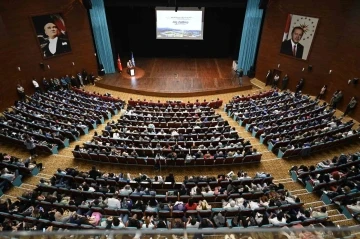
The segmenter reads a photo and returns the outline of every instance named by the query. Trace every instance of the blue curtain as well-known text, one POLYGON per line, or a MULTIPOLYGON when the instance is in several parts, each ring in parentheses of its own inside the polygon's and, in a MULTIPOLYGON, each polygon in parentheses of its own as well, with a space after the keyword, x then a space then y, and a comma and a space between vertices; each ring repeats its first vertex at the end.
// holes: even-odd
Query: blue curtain
POLYGON ((107 22, 106 17, 104 4, 104 0, 92 0, 92 8, 90 11, 91 22, 94 35, 97 52, 100 62, 104 67, 106 73, 115 73, 114 60, 110 41, 107 22))
POLYGON ((245 75, 253 64, 254 65, 256 49, 258 44, 260 30, 263 13, 263 9, 259 9, 259 4, 260 0, 248 0, 247 5, 245 16, 241 40, 238 61, 238 70, 242 68, 245 75))

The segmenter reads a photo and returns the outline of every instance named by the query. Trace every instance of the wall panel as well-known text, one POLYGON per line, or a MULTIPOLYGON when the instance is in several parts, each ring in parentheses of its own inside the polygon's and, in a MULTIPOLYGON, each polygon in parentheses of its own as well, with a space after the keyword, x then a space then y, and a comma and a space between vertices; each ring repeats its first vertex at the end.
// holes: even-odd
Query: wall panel
MULTIPOLYGON (((302 76, 305 80, 304 92, 316 96, 324 84, 328 85, 328 91, 326 95, 326 100, 329 101, 334 91, 340 88, 344 93, 344 99, 339 105, 339 109, 344 110, 351 97, 358 95, 360 86, 347 85, 348 78, 360 77, 360 64, 358 58, 360 54, 360 15, 356 13, 360 12, 360 1, 352 0, 319 0, 315 1, 311 0, 294 1, 282 0, 273 0, 269 4, 266 12, 257 62, 256 65, 256 78, 264 82, 266 74, 269 69, 277 69, 277 65, 280 64, 279 70, 284 74, 288 74, 290 78, 289 84, 289 88, 294 91, 297 83, 302 76), (299 60, 279 54, 287 16, 288 13, 316 17, 320 18, 316 33, 309 56, 307 61, 299 60), (307 70, 308 65, 312 65, 313 69, 310 73, 307 70), (328 74, 331 68, 333 74, 328 74), (303 66, 305 69, 304 73, 302 70, 303 66)), ((352 115, 355 119, 360 120, 360 106, 356 110, 352 115)))
POLYGON ((21 83, 25 89, 26 93, 31 95, 34 91, 31 81, 32 77, 37 78, 40 84, 42 76, 49 77, 59 77, 66 74, 74 74, 84 68, 89 72, 94 72, 96 75, 97 67, 96 59, 94 55, 94 47, 88 18, 86 9, 82 5, 79 0, 58 0, 54 1, 44 0, 5 0, 0 2, 1 28, 1 32, 6 31, 6 36, 0 36, 0 61, 1 79, 2 83, 0 89, 0 111, 12 105, 17 98, 16 87, 17 83, 21 83), (46 60, 42 58, 30 17, 32 15, 40 15, 44 13, 55 13, 62 12, 64 17, 72 49, 71 53, 54 57, 46 60), (46 65, 50 65, 50 69, 42 70, 39 65, 40 61, 46 65), (16 71, 19 65, 21 68, 21 72, 16 71), (75 62, 75 66, 72 66, 72 62, 75 62))

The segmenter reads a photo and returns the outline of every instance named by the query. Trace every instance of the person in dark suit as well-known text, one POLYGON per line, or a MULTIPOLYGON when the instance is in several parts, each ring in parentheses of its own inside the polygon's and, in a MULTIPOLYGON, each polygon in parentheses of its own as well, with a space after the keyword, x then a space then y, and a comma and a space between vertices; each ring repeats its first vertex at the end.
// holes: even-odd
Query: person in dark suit
POLYGON ((287 74, 286 74, 282 81, 282 85, 281 89, 282 91, 286 89, 288 84, 289 78, 287 74))
POLYGON ((302 37, 304 32, 303 28, 299 27, 294 27, 291 34, 291 39, 283 41, 281 47, 280 53, 296 57, 297 58, 302 58, 303 56, 304 46, 299 43, 302 37))
POLYGON ((48 36, 46 43, 41 46, 43 53, 44 57, 49 57, 72 51, 71 50, 71 49, 69 41, 65 37, 60 34, 59 35, 59 31, 57 27, 54 23, 50 22, 44 25, 44 27, 45 35, 48 36))
POLYGON ((272 76, 271 71, 272 70, 268 70, 267 74, 266 75, 266 82, 265 86, 272 84, 271 83, 271 81, 272 77, 270 76, 272 76))

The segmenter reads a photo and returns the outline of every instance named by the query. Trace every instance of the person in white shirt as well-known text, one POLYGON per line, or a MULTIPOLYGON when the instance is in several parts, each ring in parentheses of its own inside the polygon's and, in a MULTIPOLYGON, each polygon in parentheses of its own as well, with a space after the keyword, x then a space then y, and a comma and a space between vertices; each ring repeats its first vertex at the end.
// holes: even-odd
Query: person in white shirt
POLYGON ((117 132, 116 130, 113 134, 113 138, 115 139, 119 139, 120 137, 118 130, 117 132))
POLYGON ((171 134, 173 136, 178 136, 180 134, 176 131, 178 130, 173 130, 171 134))
MULTIPOLYGON (((276 217, 272 218, 269 218, 269 222, 274 225, 279 225, 287 222, 286 221, 286 220, 283 213, 278 213, 276 217)), ((272 212, 270 215, 270 217, 272 216, 272 212)))
POLYGON ((154 228, 154 225, 153 220, 154 220, 153 216, 149 217, 150 216, 146 217, 143 224, 142 225, 142 229, 150 229, 154 228))
POLYGON ((131 185, 125 185, 123 189, 120 190, 120 194, 123 195, 128 195, 132 193, 133 191, 130 186, 131 185))
POLYGON ((197 221, 195 217, 192 217, 190 216, 187 221, 186 226, 186 228, 199 228, 200 222, 197 221))
POLYGON ((35 78, 33 78, 32 83, 34 87, 36 92, 40 93, 41 91, 41 90, 38 83, 35 78))
POLYGON ((276 89, 277 87, 279 78, 280 78, 278 74, 277 73, 274 77, 272 84, 272 88, 276 89))
POLYGON ((235 211, 239 210, 239 206, 237 204, 236 206, 236 201, 232 199, 231 198, 228 202, 222 201, 223 209, 226 209, 228 211, 235 211))
POLYGON ((351 210, 351 212, 355 213, 359 213, 360 211, 360 201, 357 201, 356 205, 352 205, 351 203, 351 205, 347 205, 347 208, 351 210))
POLYGON ((191 189, 190 193, 191 197, 193 195, 196 195, 197 189, 199 187, 195 186, 191 189))
POLYGON ((121 207, 120 200, 116 198, 118 197, 115 195, 112 196, 114 197, 108 198, 106 199, 105 202, 108 206, 110 208, 116 209, 120 209, 121 207))
POLYGON ((314 218, 321 218, 328 217, 328 215, 326 207, 325 208, 324 206, 319 209, 321 210, 312 210, 311 208, 310 212, 311 210, 311 216, 314 218))

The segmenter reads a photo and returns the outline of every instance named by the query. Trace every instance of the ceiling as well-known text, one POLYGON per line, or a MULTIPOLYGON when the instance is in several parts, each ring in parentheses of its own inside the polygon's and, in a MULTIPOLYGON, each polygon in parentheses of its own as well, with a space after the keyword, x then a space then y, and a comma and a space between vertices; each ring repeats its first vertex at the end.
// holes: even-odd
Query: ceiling
POLYGON ((183 7, 242 7, 246 7, 247 0, 105 0, 105 6, 111 7, 120 6, 130 6, 135 7, 140 6, 144 7, 148 6, 149 7, 161 6, 176 7, 174 6, 183 7))

